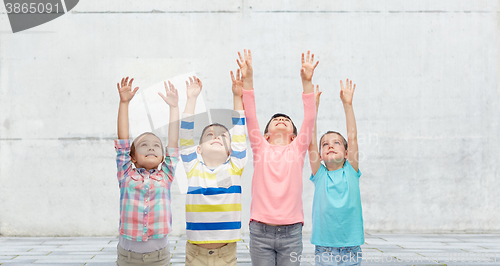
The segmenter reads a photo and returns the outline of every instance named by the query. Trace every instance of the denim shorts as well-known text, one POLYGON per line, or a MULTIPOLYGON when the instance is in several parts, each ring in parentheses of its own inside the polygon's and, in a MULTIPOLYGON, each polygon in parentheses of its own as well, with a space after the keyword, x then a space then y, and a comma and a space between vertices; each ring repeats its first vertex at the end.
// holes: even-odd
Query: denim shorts
POLYGON ((329 247, 319 246, 315 245, 315 265, 328 266, 336 265, 349 266, 354 266, 361 265, 362 259, 362 252, 360 246, 344 247, 329 247))
POLYGON ((302 253, 303 246, 302 241, 302 223, 298 223, 289 225, 277 226, 273 226, 255 221, 250 221, 250 254, 253 266, 273 266, 278 265, 282 266, 291 265, 300 265, 300 261, 299 259, 302 253))

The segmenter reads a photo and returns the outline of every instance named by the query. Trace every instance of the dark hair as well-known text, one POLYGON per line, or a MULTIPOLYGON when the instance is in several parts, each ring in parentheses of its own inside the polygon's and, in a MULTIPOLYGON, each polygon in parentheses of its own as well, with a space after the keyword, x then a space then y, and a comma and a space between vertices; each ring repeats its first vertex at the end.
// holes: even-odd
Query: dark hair
POLYGON ((333 131, 328 131, 322 135, 320 139, 318 144, 319 146, 319 150, 320 154, 321 152, 322 147, 321 142, 324 136, 326 136, 328 134, 335 134, 339 135, 342 139, 344 146, 345 150, 349 149, 348 148, 348 145, 346 140, 339 132, 333 131))
POLYGON ((292 120, 288 115, 280 113, 277 113, 273 115, 267 124, 265 128, 264 133, 265 135, 268 131, 268 128, 271 122, 274 118, 280 117, 284 117, 290 120, 292 124, 293 128, 293 132, 297 137, 297 129, 292 120))
POLYGON ((199 143, 200 145, 202 142, 203 136, 206 130, 211 127, 214 126, 222 127, 223 128, 227 131, 229 135, 229 139, 231 139, 231 136, 229 131, 227 127, 221 124, 217 123, 213 123, 211 124, 206 126, 202 131, 202 132, 199 143))
POLYGON ((162 158, 164 155, 163 145, 161 139, 153 133, 151 132, 144 132, 135 138, 131 145, 129 154, 131 157, 135 156, 135 141, 139 139, 141 137, 149 134, 154 136, 158 138, 160 141, 162 153, 162 158))

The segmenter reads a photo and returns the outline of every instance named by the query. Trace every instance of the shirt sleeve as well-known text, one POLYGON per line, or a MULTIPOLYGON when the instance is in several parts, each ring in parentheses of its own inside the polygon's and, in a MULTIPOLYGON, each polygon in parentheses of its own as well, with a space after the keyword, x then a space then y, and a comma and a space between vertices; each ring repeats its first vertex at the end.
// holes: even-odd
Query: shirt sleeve
POLYGON ((115 140, 115 150, 117 154, 116 156, 117 170, 117 177, 120 184, 121 184, 132 168, 132 164, 130 156, 130 147, 131 143, 129 139, 117 139, 119 140, 115 140))
POLYGON ((197 157, 196 148, 197 150, 197 145, 194 144, 193 134, 194 130, 194 115, 188 114, 183 113, 182 116, 180 130, 180 155, 183 165, 188 176, 190 171, 193 170, 199 161, 197 157))
POLYGON ((345 163, 346 165, 346 167, 355 177, 360 178, 361 174, 361 172, 359 168, 358 167, 358 171, 355 170, 349 162, 347 159, 345 163))
POLYGON ((163 172, 167 175, 169 183, 173 182, 174 177, 175 173, 175 169, 178 162, 179 154, 179 149, 177 148, 171 148, 167 147, 166 149, 165 158, 164 162, 162 164, 162 168, 163 172))
POLYGON ((313 132, 316 113, 315 100, 314 93, 309 93, 307 94, 302 94, 303 103, 304 107, 304 119, 302 123, 301 128, 297 137, 292 143, 298 146, 298 149, 303 152, 307 151, 308 148, 311 141, 313 132))
POLYGON ((262 143, 266 141, 262 135, 260 131, 259 125, 257 120, 255 102, 254 90, 243 90, 243 101, 245 112, 246 119, 249 138, 252 149, 255 157, 262 143))
POLYGON ((232 111, 232 121, 233 129, 232 127, 231 147, 232 151, 231 152, 231 161, 233 165, 238 168, 238 171, 243 169, 247 161, 247 157, 246 152, 247 148, 246 141, 245 127, 246 121, 244 111, 232 111))
POLYGON ((321 175, 325 174, 326 170, 327 170, 325 166, 322 164, 321 163, 320 167, 316 173, 316 175, 312 174, 311 175, 310 179, 315 185, 316 183, 319 179, 321 175))

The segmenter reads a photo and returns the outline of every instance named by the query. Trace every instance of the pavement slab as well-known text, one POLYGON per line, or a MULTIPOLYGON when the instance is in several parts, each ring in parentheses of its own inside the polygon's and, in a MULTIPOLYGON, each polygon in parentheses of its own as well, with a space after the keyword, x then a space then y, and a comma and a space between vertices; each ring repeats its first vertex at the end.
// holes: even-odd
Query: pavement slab
MULTIPOLYGON (((380 234, 373 233, 365 235, 365 244, 361 246, 363 251, 363 266, 376 265, 494 265, 500 265, 500 234, 380 234)), ((116 248, 118 241, 118 237, 0 237, 0 266, 35 266, 116 266, 116 248)), ((186 235, 179 236, 169 236, 171 259, 170 266, 184 265, 185 255, 186 235)), ((242 235, 242 240, 237 243, 237 251, 238 265, 247 266, 251 265, 249 245, 249 234, 242 235)), ((315 246, 310 243, 310 235, 303 235, 303 259, 300 266, 314 265, 314 256, 315 246)))

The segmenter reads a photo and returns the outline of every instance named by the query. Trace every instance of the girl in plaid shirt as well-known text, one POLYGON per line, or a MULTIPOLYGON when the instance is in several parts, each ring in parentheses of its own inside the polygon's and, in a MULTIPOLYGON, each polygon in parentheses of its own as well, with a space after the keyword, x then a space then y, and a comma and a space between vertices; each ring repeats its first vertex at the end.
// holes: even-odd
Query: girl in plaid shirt
POLYGON ((151 132, 142 133, 131 144, 129 138, 128 104, 138 90, 138 86, 132 91, 133 78, 129 81, 127 76, 117 85, 120 97, 118 116, 118 138, 115 142, 115 147, 117 154, 117 161, 118 179, 120 190, 120 216, 118 254, 117 265, 121 266, 138 265, 165 266, 170 264, 170 255, 168 241, 168 234, 171 230, 172 218, 170 206, 170 189, 178 159, 179 116, 177 91, 171 83, 165 85, 166 95, 158 93, 170 107, 170 119, 167 148, 164 154, 161 140, 151 132))

